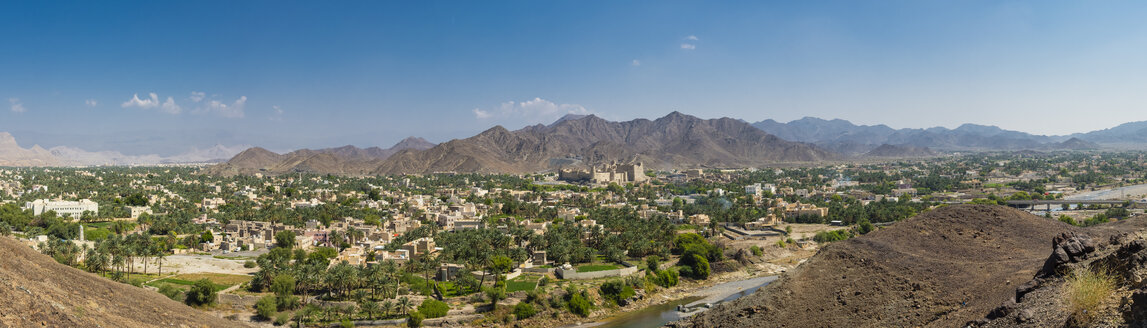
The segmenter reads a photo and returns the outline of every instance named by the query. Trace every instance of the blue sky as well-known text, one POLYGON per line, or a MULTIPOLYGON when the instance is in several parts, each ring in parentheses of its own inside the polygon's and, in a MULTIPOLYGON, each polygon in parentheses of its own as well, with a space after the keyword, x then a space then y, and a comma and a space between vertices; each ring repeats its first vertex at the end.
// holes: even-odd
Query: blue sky
POLYGON ((349 145, 386 147, 409 135, 437 142, 466 137, 498 124, 514 129, 555 120, 566 113, 591 113, 613 120, 660 117, 675 110, 705 118, 732 117, 752 122, 772 118, 783 122, 808 116, 912 128, 978 123, 1045 135, 1083 132, 1147 118, 1147 24, 1141 23, 1147 2, 993 1, 779 1, 775 2, 649 1, 614 2, 552 1, 271 2, 259 1, 40 2, 0 2, 0 131, 11 131, 22 144, 67 145, 129 153, 174 153, 218 143, 259 145, 278 150, 349 145))

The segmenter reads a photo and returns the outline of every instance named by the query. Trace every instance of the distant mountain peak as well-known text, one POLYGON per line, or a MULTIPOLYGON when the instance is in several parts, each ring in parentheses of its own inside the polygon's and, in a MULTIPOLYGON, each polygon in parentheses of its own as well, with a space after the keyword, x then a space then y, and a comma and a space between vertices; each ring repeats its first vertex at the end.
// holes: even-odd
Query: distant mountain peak
POLYGON ((428 149, 436 145, 420 137, 411 136, 403 139, 390 148, 390 150, 416 149, 421 150, 428 149))
POLYGON ((575 114, 571 113, 563 116, 549 125, 547 126, 551 127, 563 122, 568 121, 578 120, 584 118, 588 116, 592 116, 592 114, 575 114))

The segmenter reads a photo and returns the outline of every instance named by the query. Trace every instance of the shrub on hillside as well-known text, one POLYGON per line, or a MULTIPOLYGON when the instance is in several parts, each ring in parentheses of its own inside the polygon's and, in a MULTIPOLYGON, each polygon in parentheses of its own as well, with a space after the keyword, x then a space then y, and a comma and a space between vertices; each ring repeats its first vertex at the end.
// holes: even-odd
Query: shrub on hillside
POLYGON ((814 237, 814 241, 821 243, 840 241, 848 239, 852 237, 851 233, 845 230, 835 230, 833 231, 822 231, 817 233, 814 237))
POLYGON ((517 320, 522 320, 531 317, 537 313, 537 312, 533 305, 527 302, 519 302, 513 309, 513 313, 517 320))
POLYGON ((255 306, 256 314, 260 317, 264 319, 269 320, 276 314, 277 310, 277 301, 275 296, 268 295, 261 298, 256 302, 255 306))
POLYGON ((418 312, 423 314, 427 318, 437 318, 446 316, 449 310, 449 306, 444 302, 428 298, 423 301, 418 307, 418 312))
POLYGON ((424 315, 418 312, 412 312, 408 315, 407 322, 407 326, 413 328, 422 326, 422 322, 425 318, 424 315))
POLYGON ((583 317, 587 317, 592 310, 592 303, 588 300, 580 293, 573 293, 570 297, 569 301, 567 302, 567 306, 570 312, 578 315, 583 317))
POLYGON ((169 284, 163 284, 158 288, 158 292, 167 297, 173 300, 177 301, 181 301, 182 292, 180 289, 176 288, 169 284))
POLYGON ((1105 300, 1111 296, 1115 288, 1115 278, 1103 269, 1090 270, 1086 269, 1077 269, 1066 277, 1065 294, 1071 315, 1071 319, 1078 326, 1089 326, 1096 317, 1105 300))
POLYGON ((612 280, 601 285, 600 289, 602 297, 608 301, 615 304, 621 305, 621 301, 632 297, 636 294, 633 288, 619 280, 612 280))

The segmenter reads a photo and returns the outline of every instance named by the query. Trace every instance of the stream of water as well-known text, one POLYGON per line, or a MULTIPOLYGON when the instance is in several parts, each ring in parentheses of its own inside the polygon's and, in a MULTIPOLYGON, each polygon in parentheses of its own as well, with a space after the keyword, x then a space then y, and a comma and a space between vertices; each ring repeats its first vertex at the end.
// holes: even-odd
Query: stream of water
MULTIPOLYGON (((609 319, 596 327, 607 328, 647 328, 660 327, 669 322, 682 319, 698 312, 686 313, 677 312, 677 305, 686 305, 703 299, 705 297, 697 296, 691 296, 670 302, 649 307, 609 319)), ((775 280, 774 276, 773 279, 766 279, 764 283, 740 291, 729 295, 716 303, 722 303, 735 300, 746 295, 752 294, 760 288, 775 280)))

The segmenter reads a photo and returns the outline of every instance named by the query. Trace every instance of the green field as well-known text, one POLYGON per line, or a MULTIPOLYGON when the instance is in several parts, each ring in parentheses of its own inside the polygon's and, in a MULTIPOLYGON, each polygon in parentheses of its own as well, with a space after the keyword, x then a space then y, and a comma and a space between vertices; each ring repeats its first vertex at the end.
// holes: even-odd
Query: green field
POLYGON ((588 265, 581 265, 576 268, 578 273, 585 272, 590 272, 601 271, 612 270, 620 268, 620 266, 612 264, 590 264, 588 265))
POLYGON ((527 291, 532 290, 536 288, 537 282, 540 276, 534 275, 523 275, 513 279, 507 281, 506 292, 527 291))
POLYGON ((204 273, 206 274, 185 274, 153 281, 145 285, 157 287, 164 285, 170 285, 183 290, 187 290, 199 280, 205 278, 211 281, 215 291, 220 291, 235 285, 241 284, 252 279, 248 276, 240 275, 216 274, 204 273))

